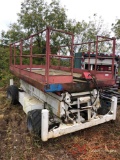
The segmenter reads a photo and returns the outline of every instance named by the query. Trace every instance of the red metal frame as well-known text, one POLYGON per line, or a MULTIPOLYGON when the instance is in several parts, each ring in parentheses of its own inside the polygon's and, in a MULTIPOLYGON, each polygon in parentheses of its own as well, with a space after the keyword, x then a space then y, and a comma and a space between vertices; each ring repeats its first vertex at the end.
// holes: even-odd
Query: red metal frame
MULTIPOLYGON (((97 36, 97 40, 96 42, 91 42, 79 44, 74 44, 74 35, 71 33, 59 30, 53 29, 49 27, 46 28, 46 29, 23 40, 23 38, 21 41, 10 44, 10 68, 11 72, 20 78, 24 80, 38 88, 44 90, 44 86, 50 84, 62 84, 64 89, 69 88, 69 90, 75 90, 75 83, 77 87, 77 83, 73 81, 73 73, 78 73, 83 74, 81 73, 86 72, 86 70, 78 69, 73 67, 74 65, 74 57, 73 50, 74 46, 84 45, 84 44, 88 45, 88 52, 87 52, 89 56, 88 66, 89 66, 87 71, 88 71, 95 77, 98 82, 98 84, 105 85, 113 85, 115 82, 113 75, 114 69, 115 48, 115 38, 110 38, 97 36), (100 72, 96 70, 97 63, 97 59, 101 56, 98 56, 98 42, 102 42, 106 41, 113 41, 112 58, 112 72, 104 72, 100 72), (68 46, 70 47, 70 55, 68 56, 61 55, 55 54, 51 54, 50 40, 51 36, 51 31, 55 32, 59 32, 70 36, 71 37, 71 41, 68 46), (34 44, 33 39, 38 35, 43 33, 46 33, 46 40, 45 38, 46 44, 46 54, 42 54, 38 53, 37 54, 33 54, 33 48, 34 44), (91 54, 90 56, 91 48, 91 44, 93 43, 97 44, 96 45, 96 49, 95 58, 96 56, 95 63, 95 70, 90 70, 90 64, 91 54), (52 58, 59 60, 58 63, 59 65, 62 58, 67 59, 70 61, 70 66, 56 66, 51 64, 50 61, 52 58), (50 75, 50 69, 65 71, 71 73, 68 75, 63 75, 62 73, 58 75, 50 75), (33 58, 45 58, 46 63, 44 65, 42 64, 33 64, 33 58), (32 71, 33 68, 40 68, 45 69, 45 75, 39 74, 32 71), (28 47, 26 50, 28 49, 29 54, 24 54, 23 47, 24 49, 24 41, 25 41, 28 40, 29 42, 28 47), (28 58, 29 60, 29 64, 23 64, 23 58, 28 58), (107 74, 110 75, 106 77, 105 74, 107 74), (99 38, 103 38, 100 41, 99 38), (19 63, 17 65, 17 59, 19 63), (68 87, 67 84, 71 84, 68 87), (26 69, 30 68, 29 69, 29 70, 26 69)), ((63 47, 67 47, 65 46, 59 46, 59 49, 63 47)))
MULTIPOLYGON (((74 44, 74 46, 81 46, 86 44, 87 46, 88 44, 88 52, 87 50, 86 54, 88 54, 88 70, 82 69, 81 70, 77 68, 74 68, 73 72, 80 73, 82 73, 88 71, 92 74, 91 75, 95 77, 98 82, 99 84, 99 82, 103 84, 104 82, 104 85, 111 85, 115 84, 114 71, 114 66, 115 54, 115 50, 116 40, 113 36, 113 38, 110 38, 102 36, 97 36, 97 38, 96 42, 90 42, 78 44, 74 44), (97 71, 97 65, 98 65, 97 63, 98 59, 106 59, 104 58, 108 59, 112 59, 112 63, 111 66, 112 66, 112 70, 110 71, 97 71), (110 55, 109 56, 109 57, 104 55, 103 57, 103 54, 105 53, 99 53, 98 51, 98 47, 99 43, 104 42, 102 43, 107 42, 108 42, 111 41, 112 45, 112 51, 110 55), (90 70, 90 59, 92 58, 91 55, 94 54, 95 56, 95 68, 94 70, 90 70), (96 47, 96 49, 94 53, 90 54, 91 52, 91 44, 93 44, 94 43, 96 47), (108 80, 108 83, 105 81, 108 80), (108 76, 104 76, 106 75, 108 74, 108 76), (102 40, 99 40, 100 39, 102 40)), ((83 57, 85 53, 83 52, 83 57)))
POLYGON ((21 41, 13 43, 10 46, 10 69, 14 74, 23 79, 30 79, 28 78, 38 81, 43 84, 68 83, 72 83, 73 81, 73 56, 72 57, 71 55, 73 55, 73 46, 74 35, 71 33, 59 30, 56 30, 49 27, 48 26, 45 30, 41 31, 37 34, 32 35, 24 40, 22 39, 21 41), (51 54, 50 45, 50 35, 51 31, 64 33, 72 37, 71 40, 71 54, 70 56, 65 56, 51 54), (39 34, 45 32, 46 32, 46 54, 34 54, 32 53, 33 47, 33 38, 39 34), (61 58, 66 58, 70 59, 71 63, 70 67, 63 67, 61 66, 58 68, 55 66, 50 66, 50 61, 51 57, 57 58, 58 56, 59 60, 61 58), (69 71, 70 73, 70 75, 51 75, 49 74, 49 70, 50 68, 54 69, 59 69, 65 71, 69 71), (34 65, 33 62, 33 58, 36 57, 38 58, 42 57, 46 57, 46 64, 44 65, 34 65), (30 39, 29 49, 29 53, 28 55, 24 55, 23 48, 23 43, 25 40, 29 40, 30 39), (45 75, 43 75, 35 73, 32 72, 32 68, 44 68, 45 70, 45 75), (23 65, 23 58, 29 58, 30 60, 30 61, 29 65, 23 65), (16 49, 17 47, 20 48, 20 54, 18 55, 16 55, 16 49), (16 64, 16 59, 19 58, 20 60, 20 64, 16 64), (24 69, 26 69, 29 68, 29 71, 24 69), (13 54, 13 50, 14 48, 14 52, 13 54))

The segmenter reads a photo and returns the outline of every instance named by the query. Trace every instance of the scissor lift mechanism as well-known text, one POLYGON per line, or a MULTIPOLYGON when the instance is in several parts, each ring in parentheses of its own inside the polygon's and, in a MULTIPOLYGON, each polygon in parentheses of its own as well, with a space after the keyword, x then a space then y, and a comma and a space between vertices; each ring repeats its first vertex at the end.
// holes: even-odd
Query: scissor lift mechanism
MULTIPOLYGON (((108 112, 104 115, 100 115, 96 114, 96 111, 92 109, 98 109, 90 105, 91 101, 90 92, 72 93, 71 95, 73 98, 77 96, 77 99, 76 99, 71 103, 63 98, 63 96, 59 96, 53 93, 45 93, 41 91, 27 83, 21 80, 21 88, 24 88, 24 93, 23 91, 19 91, 19 101, 23 107, 24 112, 27 114, 32 110, 41 110, 41 130, 40 128, 42 142, 43 141, 47 141, 48 139, 57 137, 80 130, 94 126, 108 121, 114 120, 116 119, 117 103, 117 98, 114 96, 111 98, 104 97, 110 101, 110 108, 108 112), (49 125, 50 116, 51 108, 54 116, 55 114, 55 121, 59 122, 60 124, 59 126, 55 126, 49 130, 49 125), (84 119, 81 115, 85 110, 87 115, 86 119, 84 119), (62 118, 66 113, 66 123, 62 122, 62 118), (73 109, 72 106, 73 105, 77 104, 77 108, 73 109), (77 117, 70 117, 71 113, 75 115, 77 117), (87 105, 83 107, 80 106, 85 103, 87 105), (69 106, 70 108, 67 107, 69 106)), ((93 90, 92 93, 95 97, 96 95, 96 90, 93 90)))
MULTIPOLYGON (((107 112, 103 114, 97 112, 101 108, 101 99, 98 87, 111 86, 115 84, 115 80, 113 75, 114 69, 115 45, 115 38, 98 37, 96 43, 96 55, 95 66, 94 70, 90 70, 91 46, 93 42, 88 42, 88 52, 89 57, 88 70, 83 70, 79 68, 74 68, 74 57, 73 50, 74 46, 78 46, 83 44, 74 44, 74 37, 72 33, 70 33, 58 30, 52 29, 49 26, 46 30, 41 31, 37 34, 33 35, 26 39, 14 43, 10 45, 10 71, 14 74, 21 79, 20 82, 20 87, 18 90, 18 100, 21 104, 25 113, 27 114, 28 118, 28 129, 37 131, 41 137, 42 141, 46 141, 50 138, 56 137, 100 124, 112 120, 116 120, 117 98, 114 96, 111 98, 103 96, 105 97, 102 99, 109 102, 106 106, 102 106, 106 108, 107 112), (112 57, 112 67, 111 71, 103 72, 97 71, 97 59, 102 57, 98 51, 99 43, 108 41, 112 41, 113 46, 111 55, 112 57), (71 37, 71 41, 68 46, 70 54, 66 56, 60 54, 60 50, 66 46, 59 46, 56 54, 52 53, 50 41, 51 31, 60 33, 65 34, 71 37), (36 45, 35 37, 40 35, 44 35, 46 50, 44 54, 34 52, 34 48, 36 45), (38 117, 40 121, 39 126, 33 128, 32 124, 32 120, 31 116, 33 111, 40 113, 38 117), (65 66, 63 64, 67 60, 69 61, 69 65, 65 66), (37 58, 37 63, 33 60, 37 58), (53 63, 53 62, 57 62, 57 65, 53 63), (61 59, 63 61, 61 66, 61 59), (104 40, 99 40, 101 38, 104 40)), ((16 87, 13 85, 13 81, 11 80, 10 86, 13 86, 8 88, 8 97, 13 97, 12 92, 16 87)), ((40 48, 36 51, 40 52, 40 48)))

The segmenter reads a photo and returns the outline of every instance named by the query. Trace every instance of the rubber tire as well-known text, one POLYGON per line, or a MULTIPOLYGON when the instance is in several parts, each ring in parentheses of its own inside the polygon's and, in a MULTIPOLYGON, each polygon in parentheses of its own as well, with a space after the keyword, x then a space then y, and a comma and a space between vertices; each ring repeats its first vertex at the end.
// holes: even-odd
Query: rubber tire
POLYGON ((7 98, 11 98, 11 104, 15 105, 19 103, 18 100, 18 87, 14 85, 12 85, 8 87, 7 90, 7 98))
POLYGON ((97 113, 101 115, 103 115, 107 114, 110 110, 111 104, 108 100, 104 99, 100 99, 100 102, 101 106, 102 107, 98 108, 97 113))
POLYGON ((27 115, 27 126, 28 130, 36 135, 40 136, 41 134, 41 110, 40 109, 36 109, 36 110, 29 111, 27 115))

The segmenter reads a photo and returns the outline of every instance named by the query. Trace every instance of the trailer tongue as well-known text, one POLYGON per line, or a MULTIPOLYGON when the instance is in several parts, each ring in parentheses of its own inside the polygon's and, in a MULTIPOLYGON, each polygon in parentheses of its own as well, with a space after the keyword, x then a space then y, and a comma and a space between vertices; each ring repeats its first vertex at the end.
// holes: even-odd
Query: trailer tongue
MULTIPOLYGON (((10 71, 18 77, 20 78, 20 87, 19 89, 11 83, 10 87, 8 87, 7 95, 12 98, 12 103, 15 104, 19 101, 23 107, 24 112, 27 114, 27 125, 28 129, 38 135, 41 135, 41 140, 46 141, 50 138, 56 137, 79 130, 103 123, 107 121, 114 120, 116 119, 117 102, 117 98, 115 96, 111 97, 106 96, 101 93, 105 86, 111 86, 115 84, 114 71, 115 45, 115 38, 97 37, 97 42, 94 42, 95 48, 95 63, 93 68, 90 65, 91 56, 90 51, 92 42, 84 43, 89 46, 87 54, 89 58, 88 63, 89 61, 87 70, 80 68, 74 68, 76 62, 75 60, 75 56, 73 53, 73 49, 77 46, 85 45, 83 44, 74 44, 74 37, 72 33, 65 32, 60 30, 50 29, 52 28, 48 27, 46 29, 26 39, 14 43, 10 45, 10 71), (112 46, 111 61, 112 62, 110 71, 101 71, 97 70, 97 63, 98 59, 103 57, 99 51, 99 43, 105 43, 107 42, 112 42, 112 46), (59 41, 62 41, 62 38, 69 40, 69 44, 65 45, 59 45, 55 46, 55 42, 53 38, 58 37, 59 41)), ((78 58, 81 62, 82 57, 78 58)))

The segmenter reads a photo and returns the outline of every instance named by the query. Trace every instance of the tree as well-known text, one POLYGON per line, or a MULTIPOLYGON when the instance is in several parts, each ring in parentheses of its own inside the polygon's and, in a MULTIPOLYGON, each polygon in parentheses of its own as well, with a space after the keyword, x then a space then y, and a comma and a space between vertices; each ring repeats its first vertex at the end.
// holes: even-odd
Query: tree
POLYGON ((43 0, 25 0, 24 3, 21 4, 21 11, 18 15, 18 21, 19 23, 28 35, 28 36, 39 31, 40 30, 44 29, 46 26, 50 26, 58 29, 62 29, 66 28, 64 26, 67 19, 66 12, 65 14, 65 9, 60 6, 59 1, 53 0, 52 1, 49 5, 43 0))
POLYGON ((20 40, 20 39, 25 37, 25 34, 22 30, 21 26, 19 24, 15 23, 9 25, 11 26, 8 28, 10 28, 7 32, 3 31, 1 32, 2 42, 3 45, 8 45, 10 43, 20 40))
MULTIPOLYGON (((69 20, 67 24, 67 26, 68 30, 72 31, 74 33, 75 37, 75 43, 81 43, 85 42, 94 41, 96 40, 96 36, 99 35, 109 37, 110 33, 110 31, 105 28, 105 26, 103 22, 104 22, 102 18, 101 17, 97 17, 97 16, 95 13, 92 18, 90 17, 89 16, 89 21, 87 22, 83 20, 80 22, 76 22, 76 20, 69 20)), ((82 49, 84 48, 79 48, 79 52, 82 49)), ((76 46, 75 50, 78 50, 76 46)))
POLYGON ((114 32, 116 39, 117 37, 116 49, 116 53, 120 53, 120 19, 117 19, 115 25, 113 22, 112 27, 112 31, 114 32))
POLYGON ((67 22, 67 28, 75 34, 75 42, 78 43, 96 40, 96 36, 99 35, 104 36, 108 36, 110 35, 110 31, 108 31, 104 26, 106 25, 103 23, 103 19, 101 17, 97 17, 97 16, 95 13, 92 18, 90 17, 89 16, 89 21, 87 22, 83 20, 81 22, 77 22, 74 20, 70 20, 68 24, 67 22))
MULTIPOLYGON (((102 26, 104 25, 101 16, 98 20, 96 14, 94 14, 93 19, 90 18, 89 22, 84 21, 78 22, 75 20, 68 19, 66 13, 66 9, 62 7, 61 6, 59 0, 54 0, 49 4, 43 0, 25 0, 21 5, 21 10, 19 14, 18 12, 18 18, 17 23, 15 23, 11 24, 9 30, 6 32, 3 31, 3 39, 8 39, 10 43, 11 42, 19 40, 25 37, 38 32, 38 31, 46 28, 46 26, 50 26, 56 29, 60 29, 72 32, 75 36, 75 43, 79 43, 88 41, 93 40, 95 40, 96 35, 100 34, 101 35, 107 35, 110 33, 102 26)), ((62 43, 67 44, 69 44, 70 40, 70 38, 69 37, 59 33, 56 34, 54 33, 51 34, 52 40, 52 45, 58 46, 62 43)), ((45 44, 45 40, 44 36, 41 35, 36 36, 37 46, 40 48, 42 44, 45 44)))
MULTIPOLYGON (((54 28, 61 29, 65 30, 65 26, 67 19, 66 13, 64 8, 60 6, 59 0, 51 0, 53 1, 49 4, 47 3, 43 0, 26 0, 22 3, 21 4, 21 10, 19 14, 18 12, 18 18, 17 23, 15 23, 11 24, 8 31, 6 32, 2 31, 2 39, 8 43, 8 42, 11 43, 11 42, 20 40, 22 38, 30 36, 30 35, 38 32, 46 28, 46 26, 50 26, 54 28), (7 42, 6 40, 7 38, 7 42)), ((42 33, 41 35, 37 35, 36 39, 37 43, 37 46, 40 48, 45 39, 42 37, 42 33)), ((53 43, 52 45, 54 45, 54 43, 57 43, 56 39, 57 35, 54 35, 53 38, 53 43)))
MULTIPOLYGON (((14 42, 12 41, 20 40, 20 38, 23 38, 31 35, 32 34, 37 33, 37 32, 46 28, 46 26, 50 26, 54 28, 61 29, 65 29, 65 24, 67 20, 67 18, 66 13, 64 8, 60 6, 59 0, 52 0, 52 1, 49 5, 43 0, 26 0, 22 3, 21 4, 21 10, 19 14, 18 12, 18 18, 17 23, 10 24, 8 32, 2 31, 1 35, 5 42, 6 39, 10 41, 8 42, 14 42)), ((40 37, 36 37, 38 38, 38 43, 40 43, 40 37)))
POLYGON ((120 19, 117 19, 115 24, 112 24, 112 29, 115 34, 116 38, 119 39, 120 39, 120 19))

